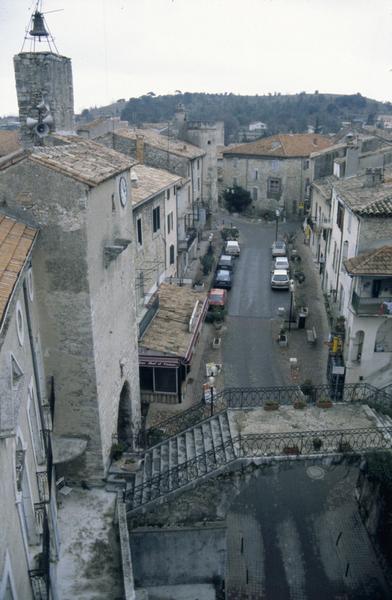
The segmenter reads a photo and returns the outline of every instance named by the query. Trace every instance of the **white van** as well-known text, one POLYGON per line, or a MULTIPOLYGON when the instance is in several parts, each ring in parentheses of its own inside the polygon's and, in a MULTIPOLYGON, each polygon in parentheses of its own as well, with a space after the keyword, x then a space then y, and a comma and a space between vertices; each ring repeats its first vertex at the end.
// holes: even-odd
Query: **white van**
POLYGON ((225 250, 225 254, 233 256, 239 256, 240 254, 240 247, 238 241, 230 240, 226 242, 225 250))

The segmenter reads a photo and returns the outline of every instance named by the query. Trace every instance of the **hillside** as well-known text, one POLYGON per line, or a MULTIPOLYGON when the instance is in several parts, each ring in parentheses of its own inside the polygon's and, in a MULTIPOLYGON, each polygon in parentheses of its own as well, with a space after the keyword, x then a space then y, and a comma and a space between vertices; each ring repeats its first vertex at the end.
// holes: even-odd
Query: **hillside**
MULTIPOLYGON (((157 96, 151 93, 137 98, 132 98, 127 102, 121 101, 103 109, 92 109, 91 113, 95 116, 103 110, 105 114, 118 114, 121 106, 121 117, 135 125, 144 122, 166 122, 172 118, 177 104, 181 102, 186 108, 189 120, 224 120, 227 138, 231 140, 235 139, 239 129, 253 121, 262 121, 268 125, 268 135, 280 132, 306 132, 309 125, 324 133, 337 132, 341 127, 342 121, 358 120, 372 125, 378 113, 392 113, 392 104, 379 102, 359 95, 310 94, 304 92, 293 95, 274 94, 262 96, 245 96, 228 93, 223 94, 185 93, 157 96)), ((88 111, 83 111, 86 117, 88 111)))

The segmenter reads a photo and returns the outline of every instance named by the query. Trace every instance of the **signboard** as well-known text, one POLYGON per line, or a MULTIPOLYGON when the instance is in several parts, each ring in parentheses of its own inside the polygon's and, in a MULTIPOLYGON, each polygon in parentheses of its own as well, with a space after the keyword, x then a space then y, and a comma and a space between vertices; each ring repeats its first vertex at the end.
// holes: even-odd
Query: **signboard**
POLYGON ((345 367, 343 366, 333 366, 332 369, 332 374, 335 375, 344 375, 345 371, 345 367))

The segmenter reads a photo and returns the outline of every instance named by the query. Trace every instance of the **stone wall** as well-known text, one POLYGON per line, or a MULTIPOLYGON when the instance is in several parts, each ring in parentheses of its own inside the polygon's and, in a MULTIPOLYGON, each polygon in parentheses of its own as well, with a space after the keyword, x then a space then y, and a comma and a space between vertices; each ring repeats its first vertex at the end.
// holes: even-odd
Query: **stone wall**
POLYGON ((134 291, 133 244, 105 269, 103 254, 105 245, 117 238, 131 238, 132 209, 129 201, 124 212, 119 207, 117 180, 113 178, 94 189, 25 159, 0 174, 0 198, 10 211, 38 224, 42 228, 34 253, 34 273, 37 286, 37 301, 40 312, 40 328, 46 373, 54 376, 56 395, 55 432, 88 440, 87 450, 81 458, 68 464, 64 471, 65 475, 75 478, 100 480, 104 476, 113 435, 117 434, 117 415, 120 389, 125 381, 129 382, 131 390, 132 412, 136 428, 140 413, 137 359, 137 341, 134 291), (112 196, 117 208, 112 211, 112 196))
POLYGON ((265 209, 274 210, 278 208, 285 211, 286 215, 293 215, 297 214, 304 199, 307 181, 310 177, 310 171, 304 159, 274 159, 258 157, 247 157, 228 155, 224 155, 223 168, 224 188, 231 187, 236 181, 238 185, 249 191, 253 199, 252 204, 256 211, 265 209), (278 178, 281 182, 281 192, 272 197, 268 192, 268 178, 278 178))
POLYGON ((74 111, 72 74, 71 59, 49 52, 22 52, 14 57, 14 64, 19 113, 21 124, 21 137, 24 145, 31 146, 39 138, 25 125, 27 117, 38 119, 37 105, 43 100, 47 103, 54 122, 50 127, 51 131, 74 131, 74 111))
MULTIPOLYGON (((40 391, 40 371, 43 372, 42 364, 38 364, 38 372, 34 371, 33 356, 33 349, 38 339, 38 322, 36 316, 36 298, 30 286, 24 293, 23 282, 27 280, 27 268, 21 276, 0 335, 0 482, 1 521, 0 534, 0 574, 3 576, 7 554, 15 590, 15 597, 30 599, 32 595, 28 573, 29 565, 25 554, 31 550, 29 544, 39 544, 40 539, 34 516, 33 505, 40 501, 37 484, 36 472, 44 463, 45 457, 39 436, 42 426, 39 414, 38 402, 40 391), (17 489, 15 463, 17 448, 24 448, 23 493, 17 489), (15 360, 21 371, 18 378, 12 376, 12 365, 11 360, 15 360), (31 339, 28 330, 27 310, 31 318, 31 339), (17 323, 17 311, 20 311, 19 330, 17 323)), ((37 355, 37 364, 41 360, 37 355)))

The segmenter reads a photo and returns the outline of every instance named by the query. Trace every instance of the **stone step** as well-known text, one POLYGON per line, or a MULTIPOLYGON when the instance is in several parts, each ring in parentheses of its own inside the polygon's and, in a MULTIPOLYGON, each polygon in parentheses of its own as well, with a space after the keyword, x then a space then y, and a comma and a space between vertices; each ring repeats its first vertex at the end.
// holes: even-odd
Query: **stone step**
POLYGON ((210 423, 209 421, 202 424, 203 439, 205 451, 207 454, 206 458, 207 464, 207 470, 211 470, 215 465, 215 460, 214 447, 212 441, 212 435, 210 423))
POLYGON ((218 415, 218 419, 221 431, 221 436, 225 447, 224 449, 227 461, 230 461, 234 459, 235 455, 233 447, 231 440, 231 437, 229 425, 226 413, 218 415))
POLYGON ((187 457, 187 461, 189 461, 195 458, 196 454, 195 449, 195 442, 194 437, 193 430, 189 430, 185 432, 186 449, 187 457))
POLYGON ((196 456, 199 456, 205 453, 204 452, 203 434, 201 426, 195 426, 193 430, 194 439, 195 445, 195 450, 196 456))

